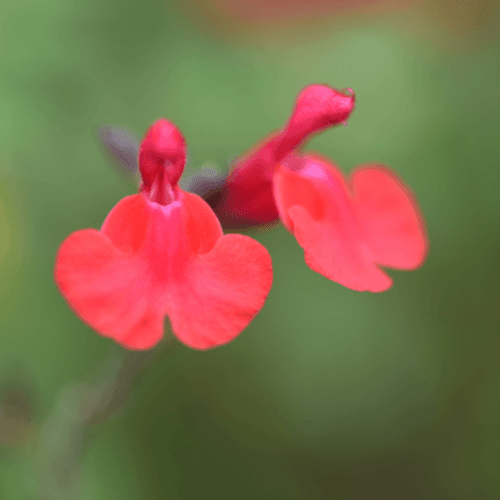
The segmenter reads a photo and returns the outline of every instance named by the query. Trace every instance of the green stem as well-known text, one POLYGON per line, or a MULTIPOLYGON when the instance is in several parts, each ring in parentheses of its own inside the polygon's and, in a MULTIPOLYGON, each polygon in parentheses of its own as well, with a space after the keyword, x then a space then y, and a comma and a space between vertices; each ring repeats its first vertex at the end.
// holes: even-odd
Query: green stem
POLYGON ((157 360, 171 350, 177 344, 172 336, 151 351, 122 351, 118 355, 114 352, 99 371, 93 383, 85 382, 76 383, 62 392, 52 413, 41 430, 38 457, 40 472, 40 490, 42 500, 80 500, 80 470, 85 447, 89 440, 89 429, 104 422, 121 411, 138 375, 157 360))

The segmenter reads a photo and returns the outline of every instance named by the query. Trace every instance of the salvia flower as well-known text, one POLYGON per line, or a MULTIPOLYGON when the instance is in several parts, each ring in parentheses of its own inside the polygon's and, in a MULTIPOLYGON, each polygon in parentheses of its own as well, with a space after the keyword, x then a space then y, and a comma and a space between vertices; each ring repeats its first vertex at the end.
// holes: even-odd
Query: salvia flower
POLYGON ((353 91, 340 92, 323 85, 312 85, 304 89, 299 95, 290 119, 283 129, 274 133, 234 166, 228 177, 222 198, 216 210, 220 217, 241 224, 271 224, 279 218, 288 230, 292 232, 304 250, 306 263, 313 270, 334 281, 354 290, 378 292, 386 290, 392 285, 392 280, 380 267, 410 270, 419 267, 424 261, 428 246, 423 218, 411 191, 396 174, 386 167, 370 166, 357 168, 347 181, 342 172, 330 162, 318 156, 301 154, 299 147, 314 134, 328 127, 345 122, 354 108, 355 98, 353 91))
POLYGON ((68 304, 81 319, 103 336, 111 338, 126 348, 139 350, 151 348, 159 342, 164 334, 164 316, 169 318, 174 335, 183 343, 193 348, 204 349, 227 343, 239 334, 262 308, 272 283, 271 257, 262 245, 249 237, 238 234, 223 235, 220 223, 208 204, 198 196, 179 189, 178 182, 185 166, 186 150, 184 138, 173 124, 161 118, 148 131, 139 148, 139 169, 142 181, 139 194, 124 197, 109 213, 100 230, 86 229, 71 234, 61 245, 55 263, 55 281, 68 304))

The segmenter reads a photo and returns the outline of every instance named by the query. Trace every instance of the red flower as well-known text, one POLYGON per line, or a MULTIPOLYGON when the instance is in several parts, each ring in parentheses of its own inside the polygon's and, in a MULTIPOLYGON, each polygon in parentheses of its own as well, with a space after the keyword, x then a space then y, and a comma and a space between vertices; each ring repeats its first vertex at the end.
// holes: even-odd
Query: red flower
POLYGON ((140 147, 139 164, 142 179, 141 193, 123 198, 109 213, 100 230, 86 229, 71 234, 60 246, 55 265, 55 281, 70 306, 81 319, 103 336, 110 337, 125 347, 132 349, 148 349, 158 343, 164 334, 164 316, 168 316, 174 333, 182 343, 197 349, 204 349, 227 343, 239 334, 262 308, 272 283, 271 260, 266 249, 253 239, 239 234, 223 235, 220 223, 206 202, 196 195, 182 191, 177 184, 185 164, 185 142, 176 127, 162 118, 149 129, 140 147))
POLYGON ((393 281, 380 267, 411 270, 419 267, 425 259, 428 245, 422 216, 409 188, 390 169, 379 166, 358 168, 347 183, 342 173, 335 167, 319 157, 299 154, 297 147, 313 134, 328 127, 345 121, 354 107, 354 93, 347 95, 324 86, 314 85, 304 89, 298 96, 296 106, 286 127, 266 140, 260 147, 236 165, 228 178, 223 199, 217 211, 227 218, 254 223, 271 223, 279 217, 287 228, 293 233, 304 250, 306 263, 312 269, 330 279, 354 290, 378 292, 389 289, 393 281))

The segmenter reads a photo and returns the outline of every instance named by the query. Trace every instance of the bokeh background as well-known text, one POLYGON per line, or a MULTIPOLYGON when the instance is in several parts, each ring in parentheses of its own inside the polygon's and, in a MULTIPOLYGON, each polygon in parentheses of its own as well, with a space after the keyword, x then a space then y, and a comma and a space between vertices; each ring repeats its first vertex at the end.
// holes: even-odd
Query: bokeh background
POLYGON ((71 500, 156 499, 490 499, 500 498, 500 194, 500 9, 497 2, 408 1, 404 2, 264 2, 125 0, 0 0, 0 498, 8 500, 59 499, 71 500), (172 345, 136 378, 125 402, 112 416, 79 428, 78 403, 67 403, 86 384, 99 383, 110 362, 124 355, 119 347, 95 334, 74 316, 52 283, 54 256, 61 241, 73 230, 100 226, 109 209, 135 188, 112 166, 97 138, 100 125, 106 122, 141 134, 161 115, 178 124, 188 141, 190 174, 209 162, 226 169, 230 160, 285 122, 298 91, 310 82, 355 89, 358 105, 347 126, 326 131, 307 147, 333 158, 346 172, 360 164, 379 162, 393 167, 415 191, 429 226, 430 252, 426 264, 416 272, 389 271, 396 284, 384 294, 356 293, 310 271, 296 242, 284 229, 251 234, 268 247, 274 262, 275 282, 264 309, 242 335, 229 345, 206 353, 172 345), (63 466, 69 462, 76 464, 67 474, 63 466))

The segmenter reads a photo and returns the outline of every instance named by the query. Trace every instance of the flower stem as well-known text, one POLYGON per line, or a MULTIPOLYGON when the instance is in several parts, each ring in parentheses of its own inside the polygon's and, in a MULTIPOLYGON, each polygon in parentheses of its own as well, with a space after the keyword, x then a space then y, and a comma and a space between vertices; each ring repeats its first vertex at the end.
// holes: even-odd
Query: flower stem
POLYGON ((92 378, 94 382, 76 382, 61 392, 53 411, 49 416, 41 430, 37 454, 40 476, 40 490, 42 500, 81 500, 80 486, 81 464, 86 447, 90 440, 90 429, 118 414, 122 409, 139 374, 178 345, 171 336, 151 351, 121 351, 118 355, 115 350, 92 378))

